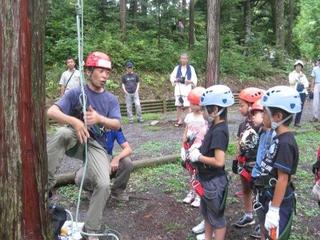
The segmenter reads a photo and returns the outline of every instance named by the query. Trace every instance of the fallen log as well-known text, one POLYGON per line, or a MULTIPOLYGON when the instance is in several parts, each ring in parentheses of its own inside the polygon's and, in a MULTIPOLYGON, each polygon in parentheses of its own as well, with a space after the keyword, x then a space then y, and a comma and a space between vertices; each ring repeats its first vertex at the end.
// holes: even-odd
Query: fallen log
MULTIPOLYGON (((167 155, 169 156, 159 157, 160 158, 147 159, 137 160, 133 161, 134 170, 140 168, 154 166, 162 164, 175 162, 180 157, 177 155, 167 155)), ((75 180, 74 182, 76 172, 70 172, 68 173, 60 174, 56 175, 56 179, 57 179, 55 186, 55 187, 59 187, 70 184, 75 184, 75 180)))

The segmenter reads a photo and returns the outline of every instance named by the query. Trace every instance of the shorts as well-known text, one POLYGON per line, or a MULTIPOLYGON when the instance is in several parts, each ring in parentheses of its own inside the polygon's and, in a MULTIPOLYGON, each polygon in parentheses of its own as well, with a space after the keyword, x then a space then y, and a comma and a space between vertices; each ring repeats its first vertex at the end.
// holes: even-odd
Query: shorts
MULTIPOLYGON (((294 212, 294 208, 295 202, 294 193, 290 196, 292 197, 285 197, 280 206, 280 210, 279 231, 279 236, 281 236, 281 235, 285 229, 289 221, 291 216, 294 212)), ((267 214, 269 207, 269 203, 273 200, 269 197, 271 196, 266 192, 262 198, 261 201, 262 205, 263 203, 265 215, 267 214)))
POLYGON ((175 96, 175 106, 178 107, 190 107, 190 103, 187 98, 187 96, 177 95, 179 96, 175 96), (181 97, 183 99, 183 103, 181 103, 179 99, 181 97))
POLYGON ((215 177, 210 180, 206 181, 200 181, 205 190, 205 196, 201 200, 201 204, 200 209, 202 214, 204 218, 213 228, 213 229, 217 229, 226 227, 226 220, 224 216, 224 207, 226 206, 221 206, 224 196, 226 190, 227 192, 227 185, 228 183, 227 178, 224 174, 223 176, 215 177))

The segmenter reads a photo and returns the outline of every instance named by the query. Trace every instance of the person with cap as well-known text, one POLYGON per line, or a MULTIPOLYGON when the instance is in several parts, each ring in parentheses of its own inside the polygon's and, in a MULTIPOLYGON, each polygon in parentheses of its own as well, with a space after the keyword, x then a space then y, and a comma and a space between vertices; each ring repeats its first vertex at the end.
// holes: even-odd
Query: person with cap
POLYGON ((289 75, 289 82, 290 86, 298 91, 300 96, 301 102, 301 112, 297 113, 294 120, 294 126, 297 127, 301 127, 300 124, 303 109, 304 105, 308 92, 307 90, 309 86, 309 84, 308 80, 302 70, 303 70, 304 65, 302 61, 301 60, 297 60, 294 64, 294 69, 289 75))
POLYGON ((312 122, 318 122, 320 119, 320 58, 317 62, 317 66, 314 67, 312 71, 311 75, 313 78, 312 85, 311 83, 311 88, 313 91, 313 117, 312 122))
POLYGON ((68 91, 73 88, 79 87, 80 85, 80 72, 76 68, 75 60, 71 56, 66 59, 67 70, 62 73, 59 83, 60 87, 60 97, 62 96, 68 91))
MULTIPOLYGON (((111 71, 111 59, 107 54, 100 52, 93 52, 88 55, 85 64, 85 71, 88 82, 83 88, 84 93, 80 87, 69 90, 66 94, 49 108, 47 112, 48 117, 61 124, 68 125, 59 128, 53 136, 47 141, 48 167, 48 189, 50 190, 56 185, 55 173, 58 166, 65 154, 83 160, 87 155, 87 170, 84 176, 84 189, 92 192, 89 208, 85 219, 84 232, 93 234, 98 232, 101 228, 102 216, 111 191, 110 186, 110 174, 111 170, 110 163, 111 160, 105 148, 106 134, 106 129, 112 129, 116 130, 120 128, 120 120, 121 116, 119 103, 116 97, 109 92, 105 90, 105 85, 111 71), (87 154, 85 154, 85 143, 87 143, 87 154), (83 111, 84 107, 88 110, 83 111)), ((99 240, 94 236, 88 236, 88 240, 99 240)), ((82 176, 77 176, 82 180, 82 176)))
POLYGON ((125 100, 126 104, 127 114, 129 121, 129 123, 134 123, 132 109, 132 105, 135 104, 136 113, 139 124, 143 122, 141 106, 139 97, 139 93, 140 83, 139 76, 135 73, 133 71, 133 67, 134 67, 133 63, 129 61, 129 62, 126 63, 126 74, 122 76, 122 88, 125 94, 125 100))
POLYGON ((189 93, 197 84, 197 76, 195 71, 193 67, 188 63, 189 59, 187 54, 183 53, 180 57, 180 64, 176 66, 170 76, 170 80, 172 84, 175 88, 174 92, 175 100, 175 105, 177 108, 177 121, 174 125, 178 127, 183 125, 184 118, 183 114, 189 112, 190 103, 187 98, 189 93))

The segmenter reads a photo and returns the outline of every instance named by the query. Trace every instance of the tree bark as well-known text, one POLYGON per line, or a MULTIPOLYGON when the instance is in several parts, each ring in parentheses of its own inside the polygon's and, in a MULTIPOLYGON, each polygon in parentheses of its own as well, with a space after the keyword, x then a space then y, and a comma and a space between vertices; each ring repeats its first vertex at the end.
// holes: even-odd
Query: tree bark
POLYGON ((252 32, 251 15, 251 0, 245 0, 244 5, 244 19, 245 29, 244 44, 246 48, 244 54, 247 55, 249 54, 249 43, 251 38, 252 32))
POLYGON ((284 0, 277 0, 276 3, 276 45, 279 49, 283 50, 284 48, 285 39, 284 24, 284 0))
POLYGON ((194 45, 195 41, 195 34, 194 17, 194 8, 195 0, 190 0, 189 7, 189 50, 194 45))
POLYGON ((290 52, 291 54, 292 46, 292 33, 294 22, 294 0, 289 0, 288 5, 289 5, 288 8, 288 30, 287 35, 286 48, 289 54, 290 52))
POLYGON ((219 83, 219 72, 220 50, 220 0, 207 0, 207 68, 206 87, 213 86, 211 85, 219 83))
POLYGON ((120 0, 120 21, 121 37, 124 42, 126 38, 126 0, 120 0))
POLYGON ((284 0, 277 0, 276 3, 276 65, 280 66, 283 64, 284 60, 285 40, 284 21, 284 0))
POLYGON ((45 103, 44 58, 43 52, 44 48, 44 33, 46 0, 26 0, 22 1, 2 0, 0 4, 0 83, 0 201, 0 239, 13 240, 30 239, 34 240, 50 239, 48 228, 46 187, 47 177, 46 137, 44 107, 45 103))

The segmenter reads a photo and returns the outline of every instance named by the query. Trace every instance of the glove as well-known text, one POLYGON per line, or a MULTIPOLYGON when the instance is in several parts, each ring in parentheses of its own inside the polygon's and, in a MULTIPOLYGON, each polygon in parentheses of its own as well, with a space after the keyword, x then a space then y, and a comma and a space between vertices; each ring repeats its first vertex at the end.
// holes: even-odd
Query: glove
POLYGON ((268 232, 270 232, 271 229, 276 228, 278 229, 279 226, 280 214, 279 215, 280 208, 276 207, 273 207, 270 201, 269 208, 269 209, 266 215, 265 222, 265 227, 268 232))
POLYGON ((195 162, 199 161, 199 157, 202 155, 199 150, 200 149, 195 148, 193 149, 189 152, 189 157, 191 162, 195 162))
POLYGON ((182 147, 181 149, 180 156, 183 162, 184 161, 186 160, 186 152, 184 148, 182 147))

